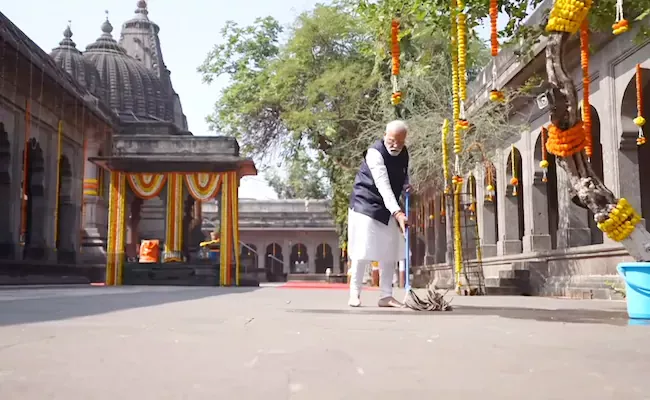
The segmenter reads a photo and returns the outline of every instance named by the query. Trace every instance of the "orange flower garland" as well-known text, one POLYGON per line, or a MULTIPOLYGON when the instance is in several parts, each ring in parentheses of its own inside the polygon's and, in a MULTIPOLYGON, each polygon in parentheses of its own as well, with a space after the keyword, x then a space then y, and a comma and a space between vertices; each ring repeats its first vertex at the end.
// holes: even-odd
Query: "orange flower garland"
POLYGON ((391 103, 395 106, 399 105, 402 99, 402 95, 397 84, 397 77, 400 71, 400 55, 399 32, 400 24, 397 19, 393 19, 391 25, 391 57, 392 61, 391 66, 391 78, 393 85, 393 92, 391 96, 391 103))
POLYGON ((585 150, 586 154, 590 159, 592 156, 592 140, 591 129, 592 125, 591 118, 591 109, 589 99, 590 94, 589 57, 589 31, 588 20, 586 17, 581 25, 580 36, 580 40, 581 62, 583 82, 583 96, 582 115, 584 131, 586 141, 585 150))
POLYGON ((570 129, 563 131, 551 123, 548 132, 549 136, 546 145, 546 150, 550 153, 560 157, 568 157, 581 151, 586 147, 586 141, 583 123, 578 123, 570 129))
POLYGON ((496 88, 497 81, 496 60, 499 48, 497 27, 498 11, 498 0, 490 0, 490 5, 489 10, 491 29, 491 55, 493 58, 493 64, 492 89, 489 96, 491 101, 500 102, 505 100, 504 94, 496 88))
POLYGON ((637 117, 633 120, 635 124, 639 127, 639 132, 637 140, 637 145, 642 145, 646 143, 646 139, 643 132, 643 126, 645 125, 646 121, 642 114, 643 108, 642 85, 642 73, 640 64, 636 64, 636 84, 637 106, 637 117))
POLYGON ((623 13, 623 4, 622 0, 616 0, 616 22, 612 25, 613 35, 619 35, 628 31, 629 29, 629 22, 624 18, 623 13))

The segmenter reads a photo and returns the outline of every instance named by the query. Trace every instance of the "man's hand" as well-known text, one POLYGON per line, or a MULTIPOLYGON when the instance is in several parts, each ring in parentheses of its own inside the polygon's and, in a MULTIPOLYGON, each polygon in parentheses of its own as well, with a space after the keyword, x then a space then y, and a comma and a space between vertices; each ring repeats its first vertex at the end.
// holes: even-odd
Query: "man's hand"
POLYGON ((405 233, 405 229, 408 224, 408 221, 406 215, 401 210, 394 214, 394 216, 402 233, 405 233))

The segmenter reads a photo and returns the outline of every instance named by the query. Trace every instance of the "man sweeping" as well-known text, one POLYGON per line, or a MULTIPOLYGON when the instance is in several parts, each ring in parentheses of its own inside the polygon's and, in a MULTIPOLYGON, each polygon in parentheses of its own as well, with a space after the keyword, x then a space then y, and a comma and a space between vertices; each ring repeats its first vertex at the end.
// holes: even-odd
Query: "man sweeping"
POLYGON ((351 196, 348 218, 348 254, 351 262, 350 275, 350 291, 349 306, 356 307, 361 305, 360 296, 363 277, 367 265, 373 261, 379 262, 380 274, 380 296, 378 304, 381 307, 403 307, 402 303, 393 298, 392 293, 393 274, 397 261, 404 258, 405 250, 405 239, 404 235, 407 219, 398 202, 403 190, 410 190, 408 183, 408 170, 409 156, 405 144, 408 126, 402 120, 396 120, 387 124, 383 140, 378 140, 367 150, 355 179, 351 196))

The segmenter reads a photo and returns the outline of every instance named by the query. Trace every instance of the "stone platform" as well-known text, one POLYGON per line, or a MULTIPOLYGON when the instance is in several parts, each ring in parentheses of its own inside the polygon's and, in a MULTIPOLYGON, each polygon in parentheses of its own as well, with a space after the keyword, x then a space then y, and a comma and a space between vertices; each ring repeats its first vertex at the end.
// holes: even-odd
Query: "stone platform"
POLYGON ((515 400, 594 399, 647 399, 649 391, 650 349, 647 345, 650 326, 630 326, 625 316, 623 301, 590 301, 524 297, 455 297, 452 302, 457 310, 440 314, 375 308, 378 292, 363 292, 363 306, 357 310, 346 307, 347 293, 343 290, 321 290, 262 288, 101 287, 72 289, 0 289, 0 399, 40 400, 45 399, 176 399, 211 400, 224 398, 251 399, 418 399, 435 398, 515 400))

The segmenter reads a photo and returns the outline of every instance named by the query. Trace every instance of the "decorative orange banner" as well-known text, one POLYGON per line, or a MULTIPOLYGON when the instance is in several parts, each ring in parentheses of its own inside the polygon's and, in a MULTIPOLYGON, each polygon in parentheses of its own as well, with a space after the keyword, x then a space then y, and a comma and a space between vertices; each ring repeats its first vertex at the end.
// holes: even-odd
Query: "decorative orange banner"
POLYGON ((192 174, 185 174, 185 180, 188 190, 188 191, 193 198, 198 201, 207 201, 217 196, 221 185, 222 178, 222 174, 212 173, 194 173, 192 174))
POLYGON ((144 200, 149 200, 159 196, 164 187, 167 180, 167 174, 134 173, 127 174, 129 185, 136 196, 144 200))

